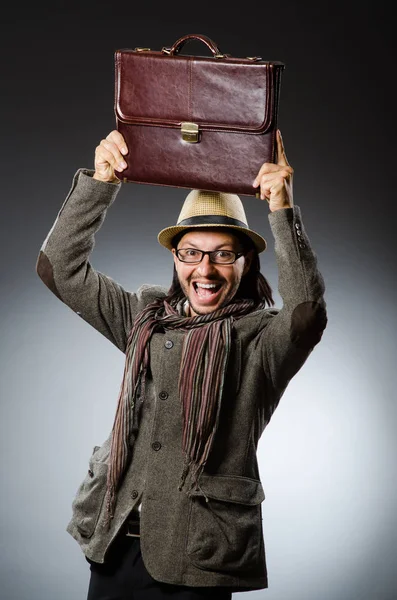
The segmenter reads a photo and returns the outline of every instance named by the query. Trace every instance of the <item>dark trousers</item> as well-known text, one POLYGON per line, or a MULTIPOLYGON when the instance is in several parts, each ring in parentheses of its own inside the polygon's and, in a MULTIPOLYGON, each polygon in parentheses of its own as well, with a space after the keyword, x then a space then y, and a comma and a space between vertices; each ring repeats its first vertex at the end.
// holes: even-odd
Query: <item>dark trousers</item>
POLYGON ((89 560, 91 572, 87 600, 204 600, 231 600, 232 594, 229 590, 221 586, 215 587, 191 587, 160 582, 152 578, 146 569, 142 557, 140 547, 140 538, 122 535, 117 538, 109 550, 109 554, 106 558, 106 563, 96 563, 89 560))

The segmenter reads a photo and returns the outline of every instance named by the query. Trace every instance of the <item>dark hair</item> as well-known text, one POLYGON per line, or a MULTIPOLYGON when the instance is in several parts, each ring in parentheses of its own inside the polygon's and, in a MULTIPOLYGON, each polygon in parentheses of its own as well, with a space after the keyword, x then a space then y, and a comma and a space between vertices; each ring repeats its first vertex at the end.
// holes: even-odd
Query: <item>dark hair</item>
MULTIPOLYGON (((258 253, 251 238, 242 232, 231 228, 224 228, 209 227, 204 230, 228 231, 238 238, 244 253, 252 251, 253 255, 251 264, 249 270, 242 278, 238 289, 234 297, 237 298, 246 298, 254 300, 258 304, 262 302, 272 307, 275 303, 272 294, 272 290, 268 282, 260 271, 260 261, 258 253)), ((174 265, 172 282, 166 298, 167 302, 176 302, 184 297, 180 284, 175 265, 174 265)), ((183 231, 176 235, 172 240, 172 247, 176 248, 180 240, 188 231, 197 230, 197 228, 191 228, 183 231)))

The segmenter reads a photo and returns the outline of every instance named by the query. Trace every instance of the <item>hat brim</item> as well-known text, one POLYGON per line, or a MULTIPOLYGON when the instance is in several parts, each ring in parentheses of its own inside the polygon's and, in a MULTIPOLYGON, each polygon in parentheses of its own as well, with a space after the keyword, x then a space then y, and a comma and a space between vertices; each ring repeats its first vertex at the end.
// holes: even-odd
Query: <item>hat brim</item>
POLYGON ((249 237, 253 242, 258 254, 267 249, 267 243, 265 239, 255 232, 249 229, 235 225, 225 224, 196 224, 198 225, 178 226, 178 225, 169 227, 162 230, 158 235, 158 240, 160 244, 169 250, 173 249, 172 240, 177 234, 189 229, 196 228, 204 229, 205 228, 217 228, 234 229, 243 233, 249 237))

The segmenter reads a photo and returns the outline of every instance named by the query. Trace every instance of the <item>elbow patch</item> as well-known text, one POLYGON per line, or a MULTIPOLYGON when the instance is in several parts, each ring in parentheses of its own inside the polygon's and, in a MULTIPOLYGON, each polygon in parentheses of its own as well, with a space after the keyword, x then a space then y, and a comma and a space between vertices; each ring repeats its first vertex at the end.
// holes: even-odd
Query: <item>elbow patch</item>
POLYGON ((311 349, 320 341, 328 320, 327 317, 325 307, 317 302, 313 301, 308 301, 300 304, 293 310, 291 317, 291 341, 300 348, 307 350, 311 349))
POLYGON ((36 266, 36 271, 39 276, 44 283, 61 301, 62 299, 57 289, 54 279, 53 272, 53 268, 46 254, 42 251, 40 251, 36 266))

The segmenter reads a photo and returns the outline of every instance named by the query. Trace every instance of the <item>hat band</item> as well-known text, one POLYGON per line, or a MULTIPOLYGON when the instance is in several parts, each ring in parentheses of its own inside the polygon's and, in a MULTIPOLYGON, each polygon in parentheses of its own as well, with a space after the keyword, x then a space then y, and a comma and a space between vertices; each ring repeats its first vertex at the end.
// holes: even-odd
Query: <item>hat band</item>
POLYGON ((196 216, 185 219, 176 224, 178 226, 203 225, 208 225, 212 224, 217 225, 231 225, 241 227, 245 229, 249 229, 246 223, 230 217, 218 215, 203 215, 201 216, 196 216))

